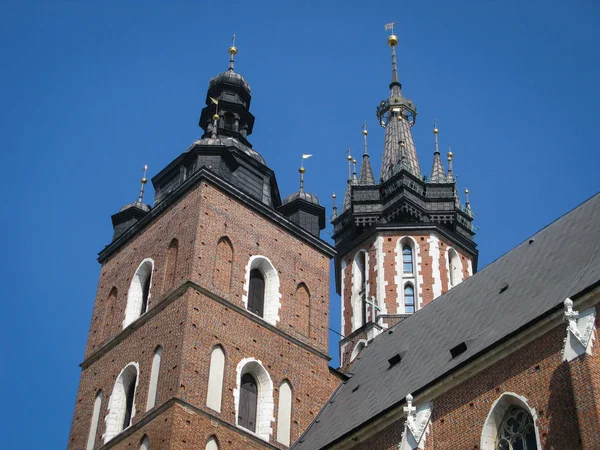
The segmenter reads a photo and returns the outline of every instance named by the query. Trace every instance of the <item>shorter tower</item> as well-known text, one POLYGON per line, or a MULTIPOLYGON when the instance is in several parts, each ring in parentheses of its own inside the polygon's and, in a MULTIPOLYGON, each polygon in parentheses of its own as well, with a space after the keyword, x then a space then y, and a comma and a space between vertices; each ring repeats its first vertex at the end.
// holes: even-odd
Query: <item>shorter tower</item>
POLYGON ((416 121, 417 109, 414 103, 403 96, 397 72, 396 49, 399 40, 393 33, 388 39, 392 55, 392 78, 389 98, 381 101, 377 108, 377 117, 381 126, 385 129, 384 146, 379 185, 374 179, 367 149, 368 130, 363 126, 364 150, 360 177, 349 176, 342 212, 332 217, 333 236, 338 254, 335 261, 337 290, 342 296, 341 326, 344 337, 340 343, 340 366, 344 372, 363 347, 376 335, 424 306, 472 274, 476 269, 478 253, 474 241, 473 215, 469 203, 463 208, 457 193, 456 182, 452 169, 452 152, 448 152, 448 174, 444 169, 439 151, 438 128, 434 125, 434 154, 432 170, 429 179, 422 174, 411 130, 416 121))

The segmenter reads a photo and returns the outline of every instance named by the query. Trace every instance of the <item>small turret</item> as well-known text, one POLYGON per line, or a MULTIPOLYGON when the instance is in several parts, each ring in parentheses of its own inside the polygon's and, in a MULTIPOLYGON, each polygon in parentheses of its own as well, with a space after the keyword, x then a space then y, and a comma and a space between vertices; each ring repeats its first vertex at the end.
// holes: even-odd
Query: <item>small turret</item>
POLYGON ((114 241, 120 237, 124 232, 144 217, 151 209, 151 207, 143 202, 143 200, 145 185, 148 181, 146 177, 148 167, 146 164, 143 169, 143 176, 141 180, 141 186, 139 195, 137 201, 123 206, 118 213, 114 214, 111 218, 114 230, 112 241, 114 241))
POLYGON ((442 162, 439 150, 438 135, 439 131, 436 125, 436 122, 434 122, 434 127, 433 132, 435 139, 435 146, 433 164, 430 177, 430 183, 439 183, 446 182, 446 176, 442 162))

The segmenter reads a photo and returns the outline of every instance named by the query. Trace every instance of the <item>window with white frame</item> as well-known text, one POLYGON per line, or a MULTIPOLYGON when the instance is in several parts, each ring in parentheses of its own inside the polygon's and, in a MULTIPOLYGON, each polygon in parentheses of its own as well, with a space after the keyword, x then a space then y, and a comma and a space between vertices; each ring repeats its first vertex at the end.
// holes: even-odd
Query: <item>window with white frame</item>
POLYGON ((138 381, 139 367, 138 363, 129 363, 121 372, 117 378, 109 401, 107 418, 105 419, 106 425, 106 431, 104 437, 104 442, 107 442, 123 430, 130 426, 136 411, 135 404, 135 398, 138 381))
POLYGON ((124 329, 126 327, 147 311, 151 288, 152 280, 152 275, 154 267, 154 261, 148 258, 141 263, 135 273, 130 285, 127 297, 127 303, 123 325, 124 329))
POLYGON ((279 311, 281 307, 281 295, 279 291, 280 285, 278 273, 269 259, 263 256, 255 255, 250 258, 246 273, 246 281, 244 286, 245 292, 243 299, 247 309, 272 325, 276 325, 279 320, 279 311))

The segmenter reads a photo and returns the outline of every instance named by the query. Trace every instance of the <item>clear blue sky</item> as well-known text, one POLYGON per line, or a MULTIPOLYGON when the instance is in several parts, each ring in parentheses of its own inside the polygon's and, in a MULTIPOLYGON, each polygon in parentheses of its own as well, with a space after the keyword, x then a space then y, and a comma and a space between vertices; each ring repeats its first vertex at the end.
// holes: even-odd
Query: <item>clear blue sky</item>
MULTIPOLYGON (((477 220, 481 268, 598 191, 600 162, 597 127, 600 98, 599 38, 600 6, 595 0, 558 1, 314 2, 312 8, 298 2, 112 1, 3 1, 0 6, 0 40, 2 60, 0 80, 3 187, 2 229, 5 240, 1 271, 3 292, 0 331, 5 344, 0 377, 3 449, 60 449, 66 447, 99 271, 96 255, 112 238, 110 215, 137 197, 142 164, 150 165, 150 177, 185 150, 200 133, 197 124, 209 79, 227 67, 231 33, 238 34, 236 67, 253 87, 252 111, 257 118, 251 141, 277 175, 282 197, 297 189, 297 170, 302 152, 315 154, 307 163, 306 189, 317 194, 330 213, 332 191, 342 196, 346 177, 345 149, 350 145, 358 157, 362 145, 360 126, 368 120, 371 160, 378 173, 384 132, 375 122, 375 105, 389 93, 390 55, 383 24, 397 19, 399 72, 405 95, 417 103, 419 114, 413 131, 423 171, 429 172, 433 150, 432 123, 437 118, 442 148, 452 143, 461 193, 468 186, 477 220)), ((332 293, 332 327, 339 330, 339 297, 332 293)), ((333 338, 331 352, 337 362, 337 340, 333 338)))

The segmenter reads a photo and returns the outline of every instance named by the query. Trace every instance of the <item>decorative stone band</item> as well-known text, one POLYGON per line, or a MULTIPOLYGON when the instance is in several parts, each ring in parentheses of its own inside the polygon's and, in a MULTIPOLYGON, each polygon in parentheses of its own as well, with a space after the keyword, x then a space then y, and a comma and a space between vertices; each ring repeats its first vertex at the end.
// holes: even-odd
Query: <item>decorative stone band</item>
POLYGON ((405 426, 401 442, 398 447, 401 450, 413 450, 425 448, 425 439, 429 426, 433 406, 432 402, 428 402, 418 407, 413 406, 413 396, 409 393, 406 397, 407 406, 403 408, 406 417, 405 426))
POLYGON ((570 361, 586 353, 591 355, 594 337, 594 328, 596 312, 594 307, 588 309, 580 313, 573 310, 573 301, 568 298, 564 301, 565 312, 564 310, 564 320, 568 322, 567 334, 564 341, 563 356, 563 361, 570 361))

